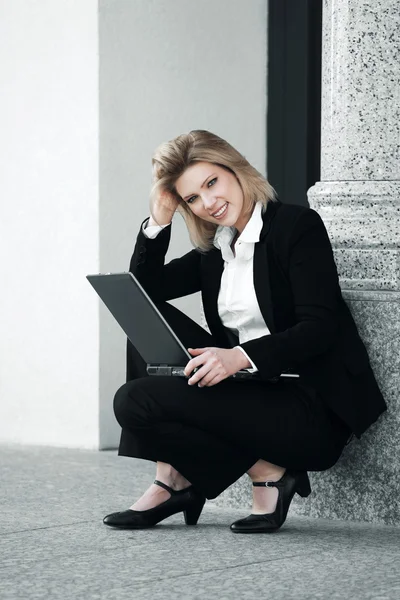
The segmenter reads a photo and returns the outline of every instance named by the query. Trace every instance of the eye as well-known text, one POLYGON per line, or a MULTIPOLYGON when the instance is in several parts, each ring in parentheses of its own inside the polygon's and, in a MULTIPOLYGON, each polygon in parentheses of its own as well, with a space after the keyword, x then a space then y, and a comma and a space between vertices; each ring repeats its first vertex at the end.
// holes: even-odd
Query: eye
MULTIPOLYGON (((191 196, 186 202, 190 205, 197 196, 191 196)), ((216 177, 214 178, 208 182, 207 186, 210 187, 210 184, 215 184, 212 182, 216 182, 218 178, 216 177)))

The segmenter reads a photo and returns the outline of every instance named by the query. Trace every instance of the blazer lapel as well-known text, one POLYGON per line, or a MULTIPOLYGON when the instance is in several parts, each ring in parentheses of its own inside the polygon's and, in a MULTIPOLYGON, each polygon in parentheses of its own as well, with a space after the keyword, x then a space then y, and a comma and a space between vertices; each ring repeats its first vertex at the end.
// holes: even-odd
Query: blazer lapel
POLYGON ((273 313, 273 307, 271 295, 270 278, 266 242, 261 240, 255 244, 253 266, 253 279, 255 291, 261 313, 270 332, 275 333, 276 331, 273 313))
POLYGON ((282 204, 279 199, 275 202, 269 202, 266 211, 263 215, 263 226, 260 235, 260 241, 255 244, 253 264, 253 281, 256 295, 261 313, 270 332, 275 333, 276 329, 271 291, 271 283, 270 279, 271 275, 269 267, 268 254, 268 236, 271 226, 272 221, 275 216, 277 211, 282 204))

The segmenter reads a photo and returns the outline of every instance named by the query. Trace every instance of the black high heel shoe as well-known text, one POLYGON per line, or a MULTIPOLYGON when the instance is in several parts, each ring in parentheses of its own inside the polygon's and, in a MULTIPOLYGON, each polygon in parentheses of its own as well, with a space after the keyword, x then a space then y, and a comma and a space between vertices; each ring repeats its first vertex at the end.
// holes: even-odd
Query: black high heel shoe
POLYGON ((276 509, 273 513, 259 514, 252 514, 231 524, 230 529, 236 533, 270 533, 276 531, 282 526, 286 519, 290 504, 295 493, 297 493, 302 497, 307 497, 311 492, 311 487, 307 472, 286 471, 280 480, 276 482, 269 481, 265 482, 253 482, 253 486, 278 487, 278 497, 276 509))
POLYGON ((141 511, 136 511, 132 509, 114 513, 108 515, 103 519, 103 523, 110 526, 125 529, 139 529, 152 527, 159 522, 176 513, 183 511, 186 525, 196 525, 206 501, 206 498, 192 485, 184 489, 178 491, 159 481, 154 479, 154 483, 166 489, 172 495, 169 499, 157 506, 147 510, 141 511))

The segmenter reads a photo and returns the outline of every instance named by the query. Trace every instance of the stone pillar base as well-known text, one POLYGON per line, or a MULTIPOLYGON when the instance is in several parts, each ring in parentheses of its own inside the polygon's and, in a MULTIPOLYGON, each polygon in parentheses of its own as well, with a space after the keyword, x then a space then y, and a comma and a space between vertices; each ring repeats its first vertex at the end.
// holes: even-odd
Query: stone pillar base
POLYGON ((377 382, 388 405, 388 410, 364 434, 360 440, 356 438, 347 446, 337 464, 330 470, 320 473, 309 473, 313 492, 311 496, 305 500, 296 496, 292 505, 292 511, 296 514, 317 517, 365 521, 395 525, 400 524, 400 479, 398 475, 400 466, 400 292, 344 291, 343 296, 352 313, 361 336, 366 346, 377 382))

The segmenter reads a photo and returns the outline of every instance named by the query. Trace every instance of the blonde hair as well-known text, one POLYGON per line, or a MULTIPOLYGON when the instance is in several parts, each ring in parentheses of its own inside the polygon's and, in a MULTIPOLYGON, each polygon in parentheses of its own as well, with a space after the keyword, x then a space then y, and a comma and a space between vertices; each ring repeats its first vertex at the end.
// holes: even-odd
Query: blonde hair
POLYGON ((206 130, 193 130, 160 145, 156 150, 152 158, 153 172, 153 183, 150 194, 152 198, 157 194, 160 188, 165 189, 172 193, 179 203, 177 210, 183 217, 187 226, 191 243, 201 252, 205 253, 213 248, 213 241, 218 225, 204 220, 193 213, 188 205, 178 194, 175 187, 176 182, 188 167, 197 162, 208 162, 226 169, 236 176, 243 192, 243 209, 245 215, 251 213, 255 203, 259 200, 263 205, 263 213, 269 201, 276 201, 275 190, 265 178, 247 161, 245 157, 226 141, 218 136, 206 130))

